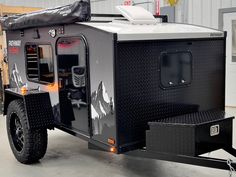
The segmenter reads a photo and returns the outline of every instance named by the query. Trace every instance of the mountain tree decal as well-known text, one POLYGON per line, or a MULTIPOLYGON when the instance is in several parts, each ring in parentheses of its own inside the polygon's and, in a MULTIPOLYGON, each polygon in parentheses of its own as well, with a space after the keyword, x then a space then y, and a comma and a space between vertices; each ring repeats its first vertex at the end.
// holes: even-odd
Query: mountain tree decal
POLYGON ((113 102, 112 98, 110 98, 106 90, 104 83, 101 81, 99 84, 98 89, 92 93, 91 98, 91 114, 93 121, 93 133, 96 134, 101 134, 103 130, 104 127, 109 127, 114 125, 113 121, 109 120, 113 111, 113 102))

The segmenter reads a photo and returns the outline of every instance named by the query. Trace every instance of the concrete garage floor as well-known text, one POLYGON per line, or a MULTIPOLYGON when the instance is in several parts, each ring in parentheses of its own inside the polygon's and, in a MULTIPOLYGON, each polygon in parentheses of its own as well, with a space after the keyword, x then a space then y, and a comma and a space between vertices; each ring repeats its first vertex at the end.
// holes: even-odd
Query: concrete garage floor
MULTIPOLYGON (((77 138, 58 130, 53 131, 49 131, 49 141, 47 154, 45 156, 39 163, 32 165, 24 165, 17 162, 13 156, 8 143, 5 124, 5 117, 0 116, 0 140, 1 144, 0 149, 0 176, 5 177, 71 177, 142 177, 146 176, 151 177, 207 177, 205 176, 214 177, 222 177, 229 176, 228 171, 214 169, 182 164, 168 162, 162 161, 145 159, 127 156, 125 155, 116 155, 109 153, 91 150, 87 150, 87 143, 77 138)), ((219 157, 229 158, 229 155, 220 150, 209 155, 211 156, 215 155, 219 157)), ((236 116, 236 109, 227 108, 228 112, 236 116)), ((236 121, 233 127, 236 128, 236 121)), ((236 142, 234 136, 234 146, 236 142)))

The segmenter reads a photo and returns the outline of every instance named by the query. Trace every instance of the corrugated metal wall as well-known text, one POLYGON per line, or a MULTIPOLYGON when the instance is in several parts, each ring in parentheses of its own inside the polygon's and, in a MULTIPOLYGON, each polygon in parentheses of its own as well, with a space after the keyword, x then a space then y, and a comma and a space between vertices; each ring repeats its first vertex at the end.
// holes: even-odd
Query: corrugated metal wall
MULTIPOLYGON (((45 8, 58 6, 72 3, 77 0, 0 0, 0 3, 2 3, 6 5, 15 6, 38 7, 40 7, 45 8)), ((123 4, 124 0, 91 0, 91 3, 92 13, 117 13, 117 12, 114 6, 123 4)), ((153 5, 152 3, 148 3, 144 5, 142 5, 142 6, 151 11, 153 11, 153 5)), ((135 0, 136 3, 141 2, 151 2, 154 0, 135 0)))
MULTIPOLYGON (((92 13, 117 13, 116 8, 115 10, 115 6, 120 5, 122 5, 124 2, 124 0, 106 0, 97 2, 93 2, 98 0, 91 0, 92 13)), ((152 0, 135 0, 135 3, 145 2, 149 2, 151 3, 147 3, 140 6, 142 6, 148 10, 153 11, 153 7, 154 7, 152 2, 154 1, 152 0)))
MULTIPOLYGON (((176 7, 176 22, 185 23, 195 24, 214 28, 218 28, 218 10, 221 8, 236 7, 236 0, 179 0, 179 4, 176 7)), ((109 1, 105 1, 97 3, 92 3, 92 9, 94 13, 112 13, 116 12, 115 10, 115 6, 123 3, 124 0, 107 0, 109 1)), ((151 3, 143 5, 143 8, 144 7, 152 12, 154 12, 154 7, 153 3, 151 3)), ((165 0, 160 0, 161 2, 160 1, 161 6, 162 6, 166 5, 165 0)), ((135 0, 135 2, 143 2, 146 0, 135 0)), ((149 2, 152 2, 152 0, 149 0, 149 2)))
POLYGON ((218 11, 221 7, 222 8, 236 7, 236 0, 180 0, 180 4, 177 5, 176 10, 176 21, 179 22, 201 25, 210 27, 214 28, 218 28, 218 11))
MULTIPOLYGON (((194 24, 206 26, 216 28, 218 28, 218 10, 221 8, 236 7, 236 0, 180 0, 178 5, 176 7, 176 21, 178 22, 194 24)), ((49 7, 53 7, 70 3, 71 3, 77 0, 18 0, 0 0, 0 4, 1 3, 8 5, 19 6, 40 7, 45 8, 49 7)), ((115 6, 123 4, 124 0, 91 0, 92 13, 116 13, 115 6), (93 2, 98 1, 100 2, 93 2)), ((144 7, 154 13, 154 7, 153 3, 148 3, 142 6, 144 7)), ((135 0, 136 3, 141 2, 153 2, 153 0, 135 0)), ((163 6, 165 0, 161 0, 161 6, 163 6)))

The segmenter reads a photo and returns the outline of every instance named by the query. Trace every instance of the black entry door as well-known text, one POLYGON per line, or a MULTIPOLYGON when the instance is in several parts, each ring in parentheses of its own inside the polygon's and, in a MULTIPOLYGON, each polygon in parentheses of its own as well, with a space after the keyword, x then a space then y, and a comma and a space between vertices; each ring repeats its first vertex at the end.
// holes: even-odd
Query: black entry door
POLYGON ((58 56, 57 60, 58 64, 58 78, 59 92, 60 114, 60 119, 61 123, 68 127, 81 131, 82 133, 89 134, 89 125, 88 114, 89 116, 88 107, 88 93, 87 68, 87 61, 86 48, 85 43, 83 39, 79 37, 67 37, 65 38, 61 38, 58 40, 57 47, 58 56))

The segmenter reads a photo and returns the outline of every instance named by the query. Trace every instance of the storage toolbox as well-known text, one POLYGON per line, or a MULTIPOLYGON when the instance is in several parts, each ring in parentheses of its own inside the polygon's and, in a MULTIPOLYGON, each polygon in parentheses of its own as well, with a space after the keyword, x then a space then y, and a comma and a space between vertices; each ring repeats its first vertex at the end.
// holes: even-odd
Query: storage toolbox
POLYGON ((232 147, 232 124, 234 117, 228 115, 223 111, 211 110, 207 111, 194 113, 163 119, 153 122, 149 122, 150 129, 146 131, 146 147, 148 151, 167 153, 170 153, 180 155, 196 156, 205 153, 215 150, 223 148, 232 147))

